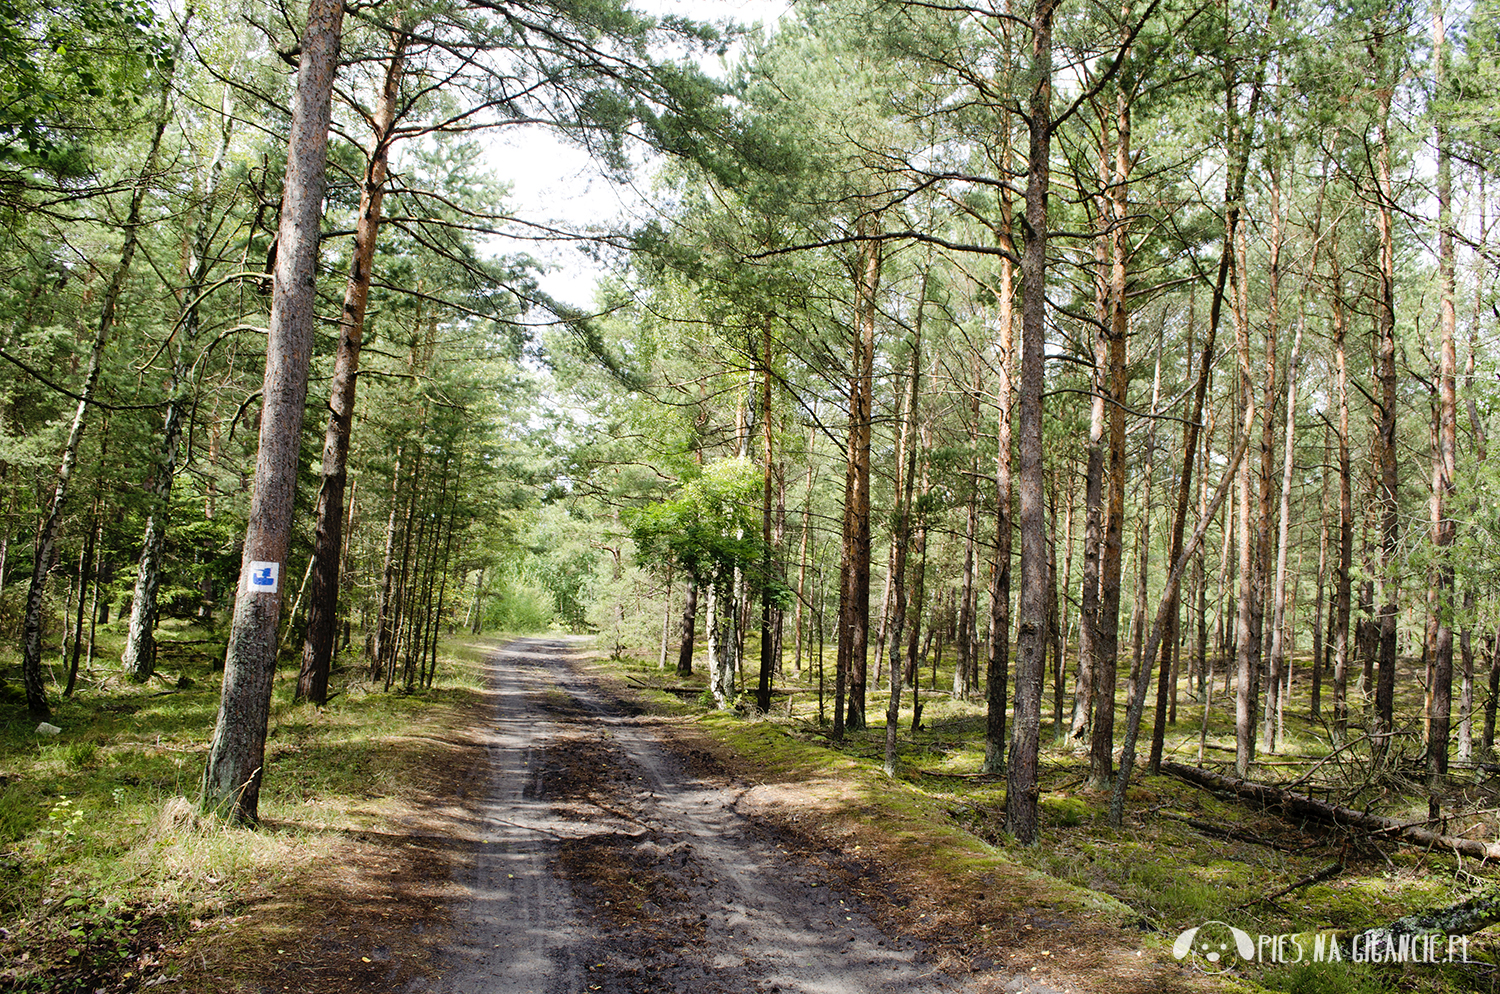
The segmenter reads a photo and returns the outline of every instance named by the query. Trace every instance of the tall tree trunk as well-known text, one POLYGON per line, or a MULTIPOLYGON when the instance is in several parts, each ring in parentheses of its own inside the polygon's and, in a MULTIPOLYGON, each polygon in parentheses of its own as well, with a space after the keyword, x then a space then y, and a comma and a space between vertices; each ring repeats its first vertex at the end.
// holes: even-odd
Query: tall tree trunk
POLYGON ((1331 272, 1329 298, 1332 311, 1335 387, 1338 408, 1336 429, 1338 469, 1338 549, 1334 575, 1333 670, 1334 711, 1333 740, 1336 745, 1342 745, 1346 739, 1348 724, 1348 684, 1351 646, 1350 629, 1352 605, 1353 545, 1352 471, 1350 448, 1350 418, 1346 348, 1347 322, 1342 292, 1342 278, 1337 251, 1330 253, 1331 272))
POLYGON ((912 533, 912 519, 917 453, 915 433, 920 401, 921 337, 927 290, 927 278, 925 272, 913 328, 911 347, 911 367, 906 416, 901 427, 900 455, 904 462, 896 510, 894 552, 890 582, 893 593, 890 639, 890 695, 886 719, 884 769, 888 776, 896 776, 898 763, 897 744, 901 690, 904 676, 901 660, 907 607, 905 573, 912 533))
MULTIPOLYGON (((1399 542, 1399 480, 1398 469, 1396 339, 1394 296, 1395 291, 1394 200, 1388 128, 1391 92, 1382 85, 1377 91, 1380 104, 1379 143, 1375 157, 1378 190, 1377 225, 1379 240, 1379 298, 1376 304, 1377 343, 1376 354, 1376 376, 1381 388, 1376 442, 1381 523, 1380 567, 1379 650, 1373 733, 1376 763, 1384 762, 1393 728, 1393 708, 1397 647, 1397 617, 1399 542)), ((1384 36, 1378 26, 1371 52, 1378 55, 1384 36)))
MULTIPOLYGON (((1258 557, 1261 543, 1253 461, 1245 458, 1239 465, 1237 550, 1239 574, 1236 656, 1235 769, 1239 776, 1246 777, 1256 752, 1256 718, 1261 663, 1259 637, 1263 588, 1261 563, 1258 557)), ((1251 366, 1246 237, 1242 227, 1236 241, 1235 294, 1234 319, 1240 378, 1239 391, 1248 432, 1258 420, 1249 416, 1258 413, 1256 393, 1251 366)))
MULTIPOLYGON (((1111 260, 1106 330, 1108 397, 1106 419, 1108 430, 1108 462, 1107 497, 1104 516, 1094 674, 1096 703, 1091 745, 1090 780, 1100 786, 1112 780, 1123 555, 1123 528, 1127 462, 1125 412, 1128 397, 1129 369, 1127 363, 1128 315, 1126 300, 1126 279, 1128 267, 1128 242, 1122 215, 1128 206, 1121 202, 1112 208, 1118 220, 1111 224, 1110 243, 1111 260)), ((1128 108, 1117 126, 1117 156, 1129 148, 1128 108)))
POLYGON ((857 293, 850 389, 848 472, 846 483, 845 526, 846 538, 842 572, 840 652, 847 691, 846 708, 842 722, 835 716, 834 738, 841 737, 845 728, 856 731, 866 727, 865 705, 869 624, 869 581, 871 542, 870 465, 876 299, 882 264, 882 245, 874 222, 862 218, 858 226, 861 238, 856 285, 857 293))
MULTIPOLYGON (((1106 496, 1104 452, 1110 400, 1108 282, 1106 277, 1108 209, 1101 194, 1097 222, 1099 230, 1094 241, 1095 294, 1098 323, 1093 335, 1093 362, 1089 436, 1085 464, 1084 547, 1080 597, 1080 629, 1074 703, 1069 735, 1077 741, 1092 736, 1096 687, 1101 678, 1102 665, 1099 641, 1101 559, 1104 543, 1104 508, 1106 496)), ((1111 168, 1108 153, 1108 129, 1101 127, 1101 159, 1099 167, 1101 187, 1107 187, 1111 168)), ((1091 773, 1098 775, 1091 753, 1091 773)))
POLYGON ((210 164, 202 192, 202 206, 194 231, 188 281, 179 298, 186 303, 177 321, 178 337, 177 345, 168 344, 171 364, 164 421, 150 482, 150 511, 145 528, 122 661, 137 682, 148 680, 154 671, 156 650, 154 631, 157 621, 161 566, 171 507, 171 492, 176 472, 183 421, 191 402, 186 389, 195 355, 192 348, 200 327, 199 305, 212 267, 210 252, 214 209, 231 140, 233 115, 227 86, 222 106, 219 145, 210 164))
MULTIPOLYGON (((1269 598, 1271 602, 1270 643, 1268 666, 1269 677, 1264 709, 1262 737, 1268 750, 1275 753, 1283 719, 1283 686, 1289 669, 1285 625, 1288 609, 1287 585, 1290 538, 1290 506, 1296 425, 1297 378, 1304 319, 1298 318, 1286 373, 1284 445, 1274 548, 1276 567, 1269 598)), ((1274 415, 1277 387, 1274 362, 1280 329, 1279 293, 1283 236, 1281 209, 1280 163, 1273 159, 1268 169, 1270 181, 1270 229, 1266 347, 1268 370, 1262 438, 1262 535, 1268 540, 1271 534, 1268 501, 1275 490, 1266 456, 1273 454, 1275 438, 1274 415)))
POLYGON ((1448 506, 1455 486, 1457 442, 1455 260, 1454 230, 1451 206, 1452 195, 1451 158, 1443 107, 1447 60, 1443 0, 1433 0, 1433 46, 1434 88, 1438 95, 1434 122, 1437 163, 1439 314, 1438 427, 1432 465, 1431 526, 1436 559, 1434 667, 1429 725, 1427 767, 1430 788, 1434 793, 1429 815, 1438 816, 1436 794, 1447 771, 1451 712, 1455 570, 1448 551, 1456 539, 1457 527, 1448 506))
MULTIPOLYGON (((1002 258, 999 265, 997 331, 998 375, 996 387, 997 431, 995 494, 996 541, 993 578, 991 583, 989 652, 986 676, 986 730, 983 772, 997 775, 1004 767, 1010 647, 1010 600, 1012 545, 1012 434, 1011 425, 1014 342, 1013 315, 1014 287, 1014 267, 1009 259, 1002 258)), ((1005 242, 1007 248, 1014 250, 1014 243, 1010 236, 1009 211, 1007 207, 1005 242)))
POLYGON ((1277 732, 1281 726, 1280 716, 1284 703, 1281 698, 1281 689, 1288 653, 1284 635, 1287 615, 1288 560, 1290 543, 1291 489, 1293 484, 1296 422, 1297 380, 1304 321, 1298 320, 1287 370, 1286 417, 1277 542, 1276 577, 1273 592, 1273 615, 1270 654, 1270 682, 1265 720, 1264 737, 1270 750, 1275 752, 1277 732))
POLYGON ((294 102, 273 288, 258 456, 238 592, 226 658, 221 702, 202 782, 202 805, 207 809, 226 813, 239 823, 256 822, 282 599, 277 572, 285 566, 289 547, 309 361, 313 337, 316 259, 323 200, 332 88, 337 66, 344 5, 333 0, 312 0, 302 41, 294 102))
POLYGON ((762 714, 769 713, 772 676, 777 661, 774 629, 775 613, 772 592, 773 584, 779 587, 779 578, 775 577, 776 559, 773 530, 775 485, 774 461, 772 353, 771 317, 767 315, 763 320, 762 353, 762 412, 764 472, 762 518, 762 575, 760 584, 761 616, 761 637, 757 694, 757 706, 762 714))
POLYGON ((1040 715, 1046 640, 1048 569, 1042 422, 1045 365, 1046 281, 1048 230, 1047 201, 1050 175, 1053 20, 1058 0, 1035 0, 1031 22, 1032 56, 1027 124, 1028 140, 1026 203, 1026 237, 1022 257, 1022 346, 1018 426, 1019 460, 1019 520, 1021 539, 1021 576, 1013 732, 1007 768, 1006 828, 1020 843, 1030 845, 1037 840, 1038 826, 1040 715))
POLYGON ((296 696, 320 705, 326 702, 336 624, 348 455, 365 318, 386 181, 387 167, 408 35, 401 30, 399 13, 391 33, 391 51, 373 123, 372 145, 362 183, 351 264, 338 329, 338 343, 328 405, 330 411, 322 453, 321 483, 315 512, 314 563, 306 630, 296 696))
POLYGON ((161 143, 168 121, 168 105, 171 82, 169 75, 163 87, 156 115, 156 124, 146 158, 134 186, 126 217, 121 254, 104 293, 83 383, 77 395, 78 401, 62 453, 52 493, 37 533, 32 574, 24 609, 22 643, 22 671, 29 713, 41 719, 50 715, 41 670, 42 613, 47 582, 55 561, 65 502, 68 496, 88 413, 102 369, 103 354, 116 321, 119 302, 138 244, 142 210, 151 180, 155 177, 161 143))

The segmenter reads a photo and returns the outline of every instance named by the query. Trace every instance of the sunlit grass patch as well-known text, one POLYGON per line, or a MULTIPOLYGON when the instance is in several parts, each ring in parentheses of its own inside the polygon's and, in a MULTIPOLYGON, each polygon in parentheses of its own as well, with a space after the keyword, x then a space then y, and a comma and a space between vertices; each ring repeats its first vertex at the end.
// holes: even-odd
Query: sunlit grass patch
POLYGON ((292 700, 295 672, 286 666, 274 686, 258 829, 248 829, 201 817, 193 806, 219 701, 219 678, 205 661, 186 686, 137 685, 98 670, 73 699, 55 699, 52 722, 64 730, 54 737, 34 734, 35 723, 13 712, 0 721, 0 928, 0 987, 7 967, 31 976, 47 969, 48 957, 114 956, 126 938, 145 929, 171 943, 206 944, 200 966, 240 950, 258 950, 304 926, 309 903, 298 896, 342 861, 351 840, 367 832, 389 832, 389 821, 429 803, 448 803, 440 787, 429 783, 429 761, 437 750, 459 750, 448 729, 467 726, 481 699, 483 657, 497 646, 493 640, 471 639, 457 648, 441 648, 436 687, 392 694, 371 686, 356 663, 335 673, 333 697, 325 708, 292 700), (228 916, 242 916, 231 931, 215 925, 228 916))

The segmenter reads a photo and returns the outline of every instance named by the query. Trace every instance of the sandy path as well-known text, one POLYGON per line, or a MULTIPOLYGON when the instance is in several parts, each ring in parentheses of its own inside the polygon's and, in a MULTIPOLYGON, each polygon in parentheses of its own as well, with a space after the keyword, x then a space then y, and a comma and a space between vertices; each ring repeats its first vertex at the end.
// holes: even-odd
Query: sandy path
POLYGON ((594 686, 569 666, 565 640, 527 639, 509 645, 492 659, 491 678, 497 703, 488 750, 490 773, 481 840, 463 882, 472 898, 454 911, 455 930, 436 990, 452 994, 576 994, 580 992, 805 992, 809 994, 925 994, 958 989, 920 963, 911 944, 884 934, 844 895, 829 887, 817 869, 793 859, 733 809, 733 791, 692 777, 644 719, 594 686))

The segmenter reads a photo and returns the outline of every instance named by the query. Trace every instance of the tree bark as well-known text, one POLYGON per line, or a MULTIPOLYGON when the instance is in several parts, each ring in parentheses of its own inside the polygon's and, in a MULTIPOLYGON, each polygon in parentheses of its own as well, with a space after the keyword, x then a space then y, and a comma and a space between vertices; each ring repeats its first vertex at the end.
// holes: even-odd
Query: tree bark
MULTIPOLYGON (((1249 422, 1247 418, 1245 433, 1213 498, 1202 515, 1185 547, 1171 566, 1153 624, 1145 658, 1154 658, 1160 647, 1168 616, 1175 608, 1175 592, 1187 567, 1214 517, 1227 496, 1234 479, 1237 466, 1244 458, 1249 438, 1249 422)), ((1122 828, 1124 802, 1133 770, 1138 737, 1149 681, 1142 679, 1134 688, 1127 708, 1127 731, 1121 757, 1120 771, 1114 783, 1108 817, 1109 824, 1116 829, 1122 828)))
POLYGON ((1026 236, 1022 257, 1022 346, 1018 426, 1019 460, 1019 520, 1021 539, 1021 570, 1013 732, 1007 767, 1006 828, 1020 843, 1028 845, 1037 841, 1038 827, 1040 716, 1046 640, 1048 569, 1042 422, 1045 363, 1046 284, 1050 171, 1053 20, 1058 0, 1035 0, 1031 21, 1032 59, 1029 101, 1026 203, 1026 236))
POLYGON ((88 413, 102 369, 103 354, 117 318, 119 302, 138 245, 142 211, 150 182, 155 174, 161 144, 168 120, 169 77, 163 86, 154 131, 145 161, 133 189, 124 227, 125 234, 118 263, 105 290, 78 402, 61 456, 53 491, 37 533, 32 574, 24 609, 22 641, 22 670, 29 711, 32 717, 44 718, 50 715, 41 670, 42 615, 47 581, 55 562, 65 502, 68 496, 88 413))
POLYGON ((911 369, 906 418, 902 424, 900 450, 904 463, 896 513, 894 551, 890 584, 893 594, 890 639, 890 695, 886 719, 884 769, 888 776, 895 776, 898 768, 897 740, 901 691, 904 675, 901 661, 907 606, 905 574, 911 538, 917 455, 915 432, 920 402, 921 338, 926 299, 927 281, 925 273, 913 327, 911 369))
POLYGON ((231 139, 233 117, 226 87, 221 119, 220 144, 209 168, 202 195, 202 207, 194 232, 189 279, 181 297, 187 302, 177 322, 180 337, 174 350, 170 344, 171 365, 163 427, 150 485, 151 508, 145 528, 122 661, 136 682, 145 682, 154 672, 156 649, 154 631, 157 621, 161 566, 171 507, 171 492, 176 472, 183 421, 191 403, 186 388, 194 355, 191 349, 200 328, 199 304, 211 270, 210 246, 213 206, 216 200, 231 139))
POLYGON ((876 302, 882 262, 882 243, 875 235, 874 222, 862 218, 859 227, 862 238, 858 260, 854 338, 850 381, 850 403, 845 515, 845 549, 842 566, 840 656, 847 695, 842 722, 836 714, 834 736, 840 739, 846 727, 857 732, 866 726, 865 706, 869 625, 870 519, 870 466, 876 302))
POLYGON ((1310 820, 1322 823, 1350 827, 1395 838, 1419 846, 1451 851, 1483 860, 1500 860, 1500 843, 1448 836, 1423 827, 1423 823, 1415 824, 1323 802, 1270 785, 1235 777, 1224 776, 1204 770, 1166 761, 1161 768, 1161 772, 1212 791, 1233 794, 1279 813, 1291 820, 1300 821, 1310 820))
POLYGON ((1270 682, 1265 719, 1264 737, 1270 750, 1275 751, 1283 705, 1281 689, 1288 652, 1284 637, 1287 608, 1288 560, 1290 544, 1291 493, 1294 470, 1297 392, 1300 355, 1304 322, 1300 319, 1297 324, 1287 370, 1287 381, 1284 450, 1278 523, 1277 553, 1270 655, 1270 682))
POLYGON ((1432 19, 1434 88, 1439 95, 1434 112, 1434 123, 1437 170, 1439 306, 1438 420, 1432 469, 1431 534, 1436 560, 1434 594, 1435 639, 1427 760, 1432 816, 1438 815, 1436 795, 1447 772, 1450 731, 1454 632, 1453 627, 1455 571, 1449 552, 1457 536, 1457 525, 1448 507, 1455 487, 1457 442, 1455 260, 1454 230, 1451 206, 1452 196, 1451 157, 1442 101, 1446 82, 1447 56, 1443 0, 1434 0, 1432 19))
POLYGON ((408 35, 400 29, 399 16, 391 35, 392 49, 374 118, 372 145, 363 179, 352 256, 338 330, 338 343, 328 405, 330 411, 322 452, 321 484, 315 513, 314 562, 305 636, 296 697, 326 704, 337 616, 348 457, 365 317, 386 182, 387 167, 408 35))
POLYGON ((280 585, 266 586, 255 582, 287 564, 309 361, 313 337, 317 248, 322 209, 333 81, 337 67, 344 5, 333 0, 313 0, 302 39, 272 294, 259 447, 238 592, 226 658, 221 702, 202 783, 202 806, 241 823, 257 822, 281 599, 280 585))
POLYGON ((778 580, 775 576, 776 560, 773 531, 775 482, 774 461, 772 354, 771 316, 767 315, 763 322, 762 349, 762 404, 764 475, 763 486, 762 525, 763 554, 761 583, 761 637, 757 693, 757 707, 762 714, 769 713, 773 670, 778 660, 774 630, 775 610, 771 586, 778 580))
MULTIPOLYGON (((1376 83, 1380 112, 1375 160, 1377 191, 1376 219, 1379 243, 1379 295, 1376 305, 1377 340, 1376 375, 1380 390, 1376 444, 1381 534, 1379 580, 1381 591, 1378 619, 1379 651, 1372 738, 1377 765, 1385 759, 1393 726, 1394 683, 1397 660, 1397 612, 1399 544, 1399 500, 1395 296, 1394 198, 1390 159, 1389 116, 1391 93, 1383 80, 1376 83)), ((1383 58, 1384 25, 1373 25, 1372 57, 1383 58)))
MULTIPOLYGON (((1014 268, 1010 260, 1002 258, 999 265, 997 331, 998 375, 996 387, 997 433, 995 488, 996 542, 990 609, 989 649, 986 676, 986 738, 982 773, 998 774, 1004 767, 1010 647, 1010 609, 1012 542, 1012 440, 1011 419, 1012 401, 1014 268)), ((1005 245, 1013 251, 1015 242, 1009 236, 1008 209, 1005 245)))

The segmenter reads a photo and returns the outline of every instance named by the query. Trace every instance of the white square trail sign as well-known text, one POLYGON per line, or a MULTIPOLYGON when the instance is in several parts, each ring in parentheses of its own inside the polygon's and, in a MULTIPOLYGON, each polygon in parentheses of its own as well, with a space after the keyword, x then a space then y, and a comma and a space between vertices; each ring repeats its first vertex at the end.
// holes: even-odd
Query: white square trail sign
POLYGON ((279 587, 279 574, 280 564, 275 562, 268 562, 252 561, 249 565, 248 590, 253 593, 276 593, 279 587))

